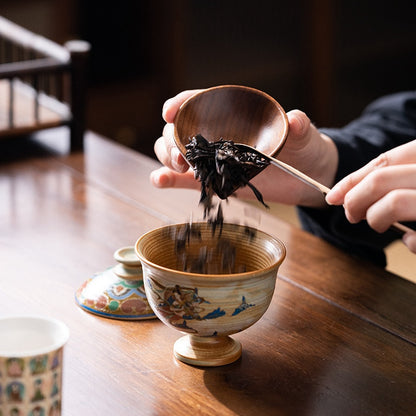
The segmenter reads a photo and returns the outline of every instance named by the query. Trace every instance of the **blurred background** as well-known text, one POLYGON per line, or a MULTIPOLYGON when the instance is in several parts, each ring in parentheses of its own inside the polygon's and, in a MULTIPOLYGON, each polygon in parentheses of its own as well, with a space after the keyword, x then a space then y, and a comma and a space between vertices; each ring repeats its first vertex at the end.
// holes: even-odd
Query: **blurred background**
POLYGON ((163 125, 161 110, 164 101, 181 90, 229 83, 247 85, 261 89, 273 96, 288 110, 298 108, 304 110, 318 127, 343 125, 358 115, 370 101, 382 95, 402 90, 414 89, 416 69, 416 27, 413 10, 414 1, 398 0, 393 2, 384 0, 295 0, 291 1, 271 0, 165 0, 104 1, 92 0, 1 0, 0 14, 20 25, 61 44, 70 39, 84 39, 92 44, 88 77, 89 81, 87 119, 88 128, 153 157, 153 142, 160 135, 163 125))
MULTIPOLYGON (((291 0, 106 0, 0 0, 0 14, 21 26, 61 44, 74 39, 88 40, 92 46, 88 69, 87 114, 87 128, 153 157, 153 143, 160 136, 164 123, 160 114, 164 101, 182 90, 225 84, 241 84, 261 89, 275 97, 287 111, 296 107, 304 110, 318 127, 339 127, 356 118, 371 101, 383 95, 415 88, 416 60, 416 27, 414 15, 414 0, 291 0)), ((416 282, 415 256, 397 242, 386 250, 388 269, 416 282)), ((271 203, 271 212, 298 226, 295 208, 271 203)))

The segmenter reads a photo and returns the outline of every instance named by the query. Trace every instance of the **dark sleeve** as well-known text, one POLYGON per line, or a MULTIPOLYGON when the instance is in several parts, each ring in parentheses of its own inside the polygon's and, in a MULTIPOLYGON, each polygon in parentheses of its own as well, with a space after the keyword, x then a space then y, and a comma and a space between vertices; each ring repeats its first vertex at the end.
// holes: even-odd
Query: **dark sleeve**
MULTIPOLYGON (((320 129, 333 139, 337 147, 339 155, 339 164, 336 176, 336 183, 350 173, 358 169, 382 153, 392 148, 410 141, 416 138, 416 90, 382 97, 368 106, 360 117, 342 128, 338 129, 320 129)), ((386 265, 386 261, 383 249, 399 235, 391 231, 380 234, 371 229, 364 220, 358 224, 351 224, 347 221, 342 207, 328 207, 328 209, 315 209, 303 207, 298 207, 299 216, 303 228, 341 248, 355 255, 372 261, 384 267, 386 265)))

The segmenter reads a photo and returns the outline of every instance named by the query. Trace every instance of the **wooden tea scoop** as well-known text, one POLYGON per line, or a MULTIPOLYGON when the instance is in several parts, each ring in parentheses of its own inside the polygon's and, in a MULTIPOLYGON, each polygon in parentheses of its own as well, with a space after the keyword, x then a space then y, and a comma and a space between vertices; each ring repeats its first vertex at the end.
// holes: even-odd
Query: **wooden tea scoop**
POLYGON ((206 89, 194 94, 181 105, 176 114, 174 124, 174 137, 177 147, 184 156, 187 151, 186 146, 191 138, 199 134, 210 141, 215 141, 221 138, 227 141, 236 141, 253 146, 267 154, 277 154, 282 148, 286 140, 289 128, 288 121, 285 111, 278 102, 264 92, 249 87, 234 85, 224 85, 206 89))
MULTIPOLYGON (((288 135, 289 125, 287 116, 281 105, 273 98, 264 92, 250 87, 235 85, 223 85, 201 90, 197 92, 184 101, 177 111, 174 122, 174 139, 179 150, 190 165, 195 169, 195 158, 187 158, 188 146, 192 138, 201 136, 209 142, 217 142, 222 139, 227 142, 234 142, 238 137, 238 142, 247 144, 255 147, 264 153, 276 155, 282 148, 288 135)), ((213 190, 221 199, 225 199, 241 186, 238 175, 234 176, 235 181, 226 181, 227 185, 225 188, 221 174, 214 174, 208 178, 213 190)), ((245 178, 248 182, 262 170, 252 165, 245 172, 245 178)), ((198 145, 195 151, 204 153, 206 149, 200 149, 198 145)), ((254 187, 249 183, 254 192, 254 187)), ((258 199, 260 194, 255 194, 258 199)))
MULTIPOLYGON (((313 179, 308 176, 295 168, 264 153, 258 150, 253 147, 246 144, 238 143, 234 143, 235 146, 242 151, 254 153, 263 158, 269 161, 272 165, 276 166, 310 186, 318 190, 325 196, 329 193, 330 189, 324 185, 313 179)), ((390 228, 395 231, 402 235, 410 231, 415 231, 410 228, 400 223, 394 222, 390 228)))

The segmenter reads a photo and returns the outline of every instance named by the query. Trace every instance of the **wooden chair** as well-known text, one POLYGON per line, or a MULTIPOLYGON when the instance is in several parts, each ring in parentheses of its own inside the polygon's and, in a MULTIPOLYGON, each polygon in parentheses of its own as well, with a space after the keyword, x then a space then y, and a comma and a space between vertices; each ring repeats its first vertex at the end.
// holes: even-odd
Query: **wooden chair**
POLYGON ((83 149, 83 136, 85 128, 86 88, 86 67, 90 44, 84 41, 71 41, 62 46, 27 30, 0 16, 0 138, 28 134, 38 130, 65 125, 69 126, 70 132, 70 147, 71 151, 83 149))

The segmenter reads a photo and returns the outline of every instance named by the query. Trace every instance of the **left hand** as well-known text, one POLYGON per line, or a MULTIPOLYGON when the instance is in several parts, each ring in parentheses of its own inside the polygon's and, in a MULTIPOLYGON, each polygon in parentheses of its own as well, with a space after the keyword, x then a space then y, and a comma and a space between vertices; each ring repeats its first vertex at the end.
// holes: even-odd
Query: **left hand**
MULTIPOLYGON (((306 114, 298 110, 292 110, 287 113, 289 124, 289 133, 284 146, 279 154, 279 159, 294 166, 301 171, 329 187, 333 184, 338 164, 338 153, 333 140, 318 131, 306 114)), ((180 153, 173 138, 174 122, 177 111, 185 100, 200 90, 190 90, 182 92, 164 103, 162 115, 166 122, 162 136, 156 140, 154 147, 155 153, 159 160, 164 166, 152 172, 150 178, 153 185, 160 188, 176 187, 181 188, 200 189, 200 184, 195 178, 194 173, 180 153)), ((293 205, 300 205, 314 207, 324 207, 325 204, 321 194, 274 166, 270 166, 250 181, 262 194, 265 200, 293 205)), ((236 195, 243 198, 253 198, 253 192, 247 187, 239 188, 236 195)))
MULTIPOLYGON (((399 146, 380 155, 363 167, 347 176, 335 185, 326 197, 328 203, 334 205, 344 205, 346 217, 352 224, 366 219, 371 228, 380 233, 386 231, 395 221, 416 221, 416 139, 406 144, 399 146)), ((416 253, 416 231, 406 233, 403 237, 404 242, 412 252, 416 253)))

